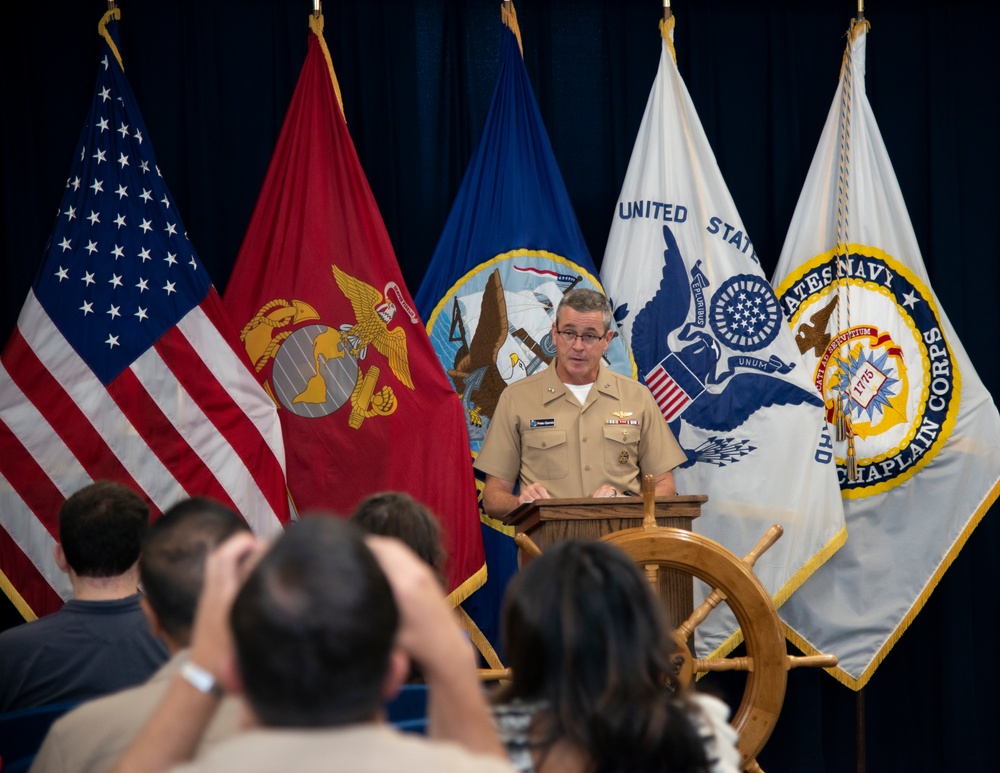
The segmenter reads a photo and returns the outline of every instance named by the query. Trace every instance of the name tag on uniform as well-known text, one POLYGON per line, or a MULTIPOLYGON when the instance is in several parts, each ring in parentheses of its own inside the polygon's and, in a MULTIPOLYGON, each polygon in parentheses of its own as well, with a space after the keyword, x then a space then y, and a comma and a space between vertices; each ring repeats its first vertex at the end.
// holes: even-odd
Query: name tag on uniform
POLYGON ((536 428, 555 427, 555 418, 545 418, 543 419, 530 419, 529 424, 530 428, 536 428))

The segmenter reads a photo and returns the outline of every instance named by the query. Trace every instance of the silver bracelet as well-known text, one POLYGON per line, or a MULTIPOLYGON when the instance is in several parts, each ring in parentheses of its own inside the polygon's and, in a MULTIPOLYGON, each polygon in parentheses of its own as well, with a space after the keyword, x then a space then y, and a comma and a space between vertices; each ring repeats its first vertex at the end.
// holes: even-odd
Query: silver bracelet
POLYGON ((183 679, 200 692, 206 694, 219 698, 224 697, 224 691, 222 687, 211 673, 205 669, 189 661, 185 661, 181 666, 179 673, 183 679))

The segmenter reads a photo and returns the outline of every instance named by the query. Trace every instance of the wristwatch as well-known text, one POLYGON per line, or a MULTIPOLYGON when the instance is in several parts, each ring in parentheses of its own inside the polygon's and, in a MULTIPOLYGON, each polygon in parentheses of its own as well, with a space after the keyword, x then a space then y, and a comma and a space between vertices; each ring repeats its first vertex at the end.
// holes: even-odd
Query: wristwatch
POLYGON ((186 661, 181 666, 179 673, 183 679, 200 692, 220 698, 224 697, 224 691, 222 687, 210 672, 190 661, 186 661))

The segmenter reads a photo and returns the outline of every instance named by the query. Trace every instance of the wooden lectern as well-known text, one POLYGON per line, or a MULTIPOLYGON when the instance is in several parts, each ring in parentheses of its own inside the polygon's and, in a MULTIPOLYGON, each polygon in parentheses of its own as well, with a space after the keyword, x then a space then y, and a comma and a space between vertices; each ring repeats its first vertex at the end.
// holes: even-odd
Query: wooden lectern
MULTIPOLYGON (((575 498, 539 500, 521 505, 503 517, 503 523, 514 527, 517 534, 525 534, 544 552, 546 547, 556 542, 568 539, 595 540, 619 530, 642 527, 644 512, 644 501, 642 497, 621 496, 610 498, 575 498)), ((693 608, 691 575, 677 570, 666 570, 659 573, 658 593, 668 612, 668 623, 675 629, 690 616, 693 608)), ((654 498, 657 525, 690 531, 692 520, 699 516, 701 504, 708 500, 706 495, 688 495, 684 496, 662 496, 654 498)))

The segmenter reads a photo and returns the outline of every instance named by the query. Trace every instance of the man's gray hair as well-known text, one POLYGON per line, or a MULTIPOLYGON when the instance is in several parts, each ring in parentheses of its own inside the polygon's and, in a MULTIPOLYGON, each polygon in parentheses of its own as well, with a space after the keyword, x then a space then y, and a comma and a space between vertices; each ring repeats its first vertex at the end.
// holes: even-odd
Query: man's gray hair
POLYGON ((580 313, 600 312, 605 333, 611 328, 612 320, 612 313, 610 305, 606 297, 599 292, 589 289, 582 288, 571 290, 564 294, 557 308, 556 319, 564 308, 568 307, 580 313))

